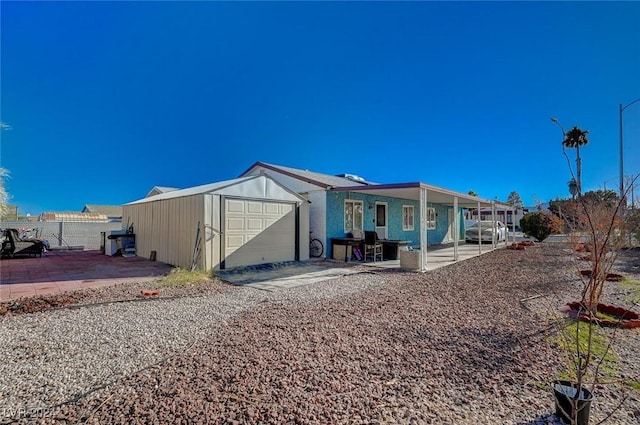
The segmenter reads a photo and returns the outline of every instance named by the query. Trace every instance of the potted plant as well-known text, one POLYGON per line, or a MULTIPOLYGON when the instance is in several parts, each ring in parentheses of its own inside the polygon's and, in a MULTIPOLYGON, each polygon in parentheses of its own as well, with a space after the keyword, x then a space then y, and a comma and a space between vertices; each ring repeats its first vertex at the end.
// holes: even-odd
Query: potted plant
POLYGON ((566 423, 574 423, 578 425, 589 425, 591 401, 594 399, 592 393, 585 387, 574 382, 563 380, 555 380, 552 385, 556 405, 555 412, 556 416, 566 423))

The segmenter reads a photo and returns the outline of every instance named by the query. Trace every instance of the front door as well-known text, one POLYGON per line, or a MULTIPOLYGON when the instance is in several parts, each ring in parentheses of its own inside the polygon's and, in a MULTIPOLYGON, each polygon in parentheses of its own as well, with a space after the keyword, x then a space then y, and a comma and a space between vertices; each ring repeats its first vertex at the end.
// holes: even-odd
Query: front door
POLYGON ((387 216, 388 208, 388 204, 383 202, 375 202, 375 230, 377 234, 379 239, 388 239, 388 214, 387 216))

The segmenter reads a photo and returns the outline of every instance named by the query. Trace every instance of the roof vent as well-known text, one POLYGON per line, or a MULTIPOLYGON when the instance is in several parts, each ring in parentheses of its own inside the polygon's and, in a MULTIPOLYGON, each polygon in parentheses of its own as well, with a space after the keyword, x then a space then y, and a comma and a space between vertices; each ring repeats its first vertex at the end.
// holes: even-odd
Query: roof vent
POLYGON ((340 177, 342 177, 353 181, 360 182, 365 182, 365 180, 364 178, 357 175, 351 174, 341 174, 337 176, 340 177))

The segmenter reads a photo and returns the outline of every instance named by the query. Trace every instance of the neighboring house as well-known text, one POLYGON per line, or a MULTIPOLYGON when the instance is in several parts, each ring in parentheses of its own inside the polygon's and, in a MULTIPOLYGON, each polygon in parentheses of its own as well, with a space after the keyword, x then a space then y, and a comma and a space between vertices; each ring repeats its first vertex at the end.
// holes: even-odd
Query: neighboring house
POLYGON ((117 221, 122 220, 122 206, 102 205, 92 205, 86 204, 81 212, 83 213, 100 214, 106 216, 108 220, 113 221, 117 221))
POLYGON ((104 214, 87 212, 43 212, 40 216, 40 221, 72 222, 110 222, 109 218, 104 214))
POLYGON ((421 249, 421 269, 426 270, 427 246, 453 242, 457 260, 457 243, 464 240, 464 209, 488 207, 504 209, 510 206, 418 182, 409 183, 377 184, 351 174, 344 174, 336 176, 260 162, 256 162, 240 176, 267 175, 309 200, 309 225, 312 237, 320 239, 325 244, 325 257, 332 258, 332 238, 346 237, 353 229, 377 232, 379 239, 409 241, 410 246, 421 249))
POLYGON ((170 187, 158 186, 154 186, 147 194, 145 197, 149 197, 168 192, 176 190, 178 190, 178 188, 170 187))
MULTIPOLYGON (((511 207, 513 209, 504 210, 496 209, 495 214, 495 220, 505 223, 511 230, 515 223, 516 230, 520 230, 520 221, 524 215, 528 213, 530 209, 524 208, 516 208, 515 210, 511 207)), ((467 219, 477 221, 478 217, 478 211, 480 211, 480 219, 483 221, 491 221, 493 217, 493 213, 491 208, 481 208, 480 210, 476 209, 469 210, 467 214, 467 219)))
POLYGON ((189 188, 169 191, 123 205, 124 216, 132 223, 135 236, 137 255, 189 269, 194 266, 201 269, 215 270, 267 263, 308 259, 308 204, 305 199, 266 175, 256 175, 189 188))
POLYGON ((530 212, 541 211, 549 211, 550 203, 548 202, 544 203, 541 203, 535 206, 524 207, 530 212))

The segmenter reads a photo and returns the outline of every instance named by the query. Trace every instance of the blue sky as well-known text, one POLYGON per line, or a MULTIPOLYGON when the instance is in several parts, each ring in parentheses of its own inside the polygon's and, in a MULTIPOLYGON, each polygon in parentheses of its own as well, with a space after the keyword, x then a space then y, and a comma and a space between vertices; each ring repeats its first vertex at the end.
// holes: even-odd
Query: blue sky
MULTIPOLYGON (((21 214, 63 210, 78 211, 86 204, 121 204, 141 198, 155 185, 186 187, 234 178, 257 160, 333 174, 352 173, 382 183, 419 181, 466 193, 470 188, 484 198, 504 200, 513 189, 527 205, 569 195, 566 184, 571 177, 561 150, 562 131, 549 120, 554 115, 567 130, 575 125, 590 131, 590 144, 583 148, 583 189, 618 188, 619 168, 618 106, 640 98, 640 3, 636 2, 228 2, 0 2, 1 25, 1 120, 12 127, 1 134, 1 165, 12 173, 5 184, 21 214)), ((624 111, 625 174, 640 174, 640 101, 624 111)))

